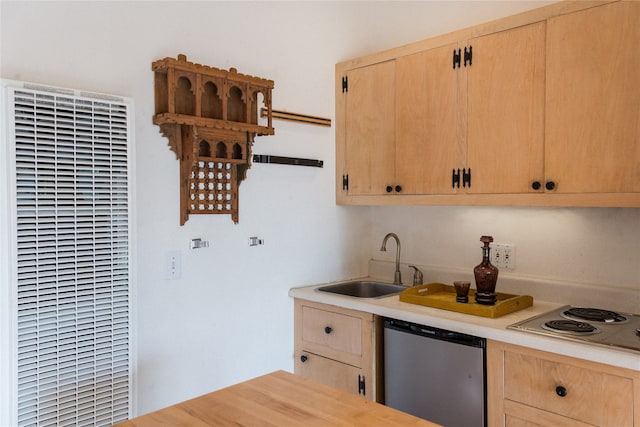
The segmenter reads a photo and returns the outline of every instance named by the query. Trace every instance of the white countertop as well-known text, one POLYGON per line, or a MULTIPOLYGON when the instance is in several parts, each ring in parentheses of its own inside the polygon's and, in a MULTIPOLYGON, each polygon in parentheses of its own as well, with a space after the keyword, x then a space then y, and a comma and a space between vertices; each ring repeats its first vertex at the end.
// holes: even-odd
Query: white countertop
MULTIPOLYGON (((401 302, 398 295, 374 299, 357 298, 316 291, 316 288, 327 284, 310 286, 290 289, 289 296, 375 314, 381 316, 402 320, 477 336, 587 360, 640 371, 640 354, 630 351, 611 349, 591 344, 573 342, 551 337, 542 336, 522 331, 505 329, 509 325, 552 310, 563 305, 534 299, 533 306, 495 319, 482 317, 401 302)), ((372 278, 363 278, 364 281, 372 278)))

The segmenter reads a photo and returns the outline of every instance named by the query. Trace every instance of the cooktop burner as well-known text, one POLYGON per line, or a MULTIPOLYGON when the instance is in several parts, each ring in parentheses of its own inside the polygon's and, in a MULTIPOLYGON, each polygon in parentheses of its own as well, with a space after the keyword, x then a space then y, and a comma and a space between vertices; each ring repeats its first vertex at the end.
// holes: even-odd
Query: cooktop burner
POLYGON ((600 332, 599 329, 588 323, 584 322, 567 319, 562 319, 560 320, 551 320, 546 322, 542 324, 542 328, 546 330, 562 333, 582 335, 587 334, 594 334, 600 332))
POLYGON ((589 321, 611 323, 619 323, 626 322, 628 319, 624 316, 613 311, 594 308, 588 308, 574 307, 562 312, 563 316, 569 319, 573 319, 589 321))
POLYGON ((508 328, 574 341, 591 343, 597 345, 640 352, 640 314, 620 313, 603 309, 565 306, 508 326, 508 328))

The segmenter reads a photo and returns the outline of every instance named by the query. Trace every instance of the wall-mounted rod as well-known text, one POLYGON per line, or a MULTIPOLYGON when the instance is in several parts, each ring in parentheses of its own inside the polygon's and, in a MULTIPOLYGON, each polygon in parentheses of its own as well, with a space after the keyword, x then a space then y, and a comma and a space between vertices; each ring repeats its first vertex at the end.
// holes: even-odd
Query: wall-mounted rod
MULTIPOLYGON (((310 124, 329 127, 331 126, 331 119, 308 115, 271 109, 273 119, 292 121, 306 124, 310 124)), ((265 108, 261 108, 261 117, 267 117, 269 111, 265 108)))
POLYGON ((302 166, 323 167, 323 161, 321 160, 308 159, 287 157, 276 156, 270 155, 259 155, 255 154, 257 155, 253 155, 253 162, 258 163, 269 163, 291 165, 302 166))

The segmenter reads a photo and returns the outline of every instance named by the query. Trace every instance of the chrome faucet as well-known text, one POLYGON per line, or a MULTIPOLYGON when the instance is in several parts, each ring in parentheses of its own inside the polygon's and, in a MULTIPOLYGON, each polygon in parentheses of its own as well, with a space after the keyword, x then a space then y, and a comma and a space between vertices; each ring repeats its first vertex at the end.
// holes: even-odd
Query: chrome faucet
POLYGON ((395 239, 397 247, 395 266, 394 280, 393 284, 402 284, 401 278, 400 265, 400 256, 401 246, 400 241, 398 237, 395 233, 388 233, 383 240, 382 245, 380 250, 386 252, 386 245, 387 241, 391 236, 395 239))

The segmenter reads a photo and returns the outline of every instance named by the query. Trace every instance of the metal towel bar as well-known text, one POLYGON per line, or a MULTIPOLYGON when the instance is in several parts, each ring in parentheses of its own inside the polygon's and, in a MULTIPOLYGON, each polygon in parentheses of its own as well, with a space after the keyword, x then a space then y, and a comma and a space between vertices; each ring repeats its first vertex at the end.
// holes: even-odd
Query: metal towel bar
POLYGON ((271 155, 257 155, 253 155, 253 162, 258 163, 269 163, 290 165, 318 167, 323 168, 323 160, 308 159, 288 157, 275 156, 271 155))

